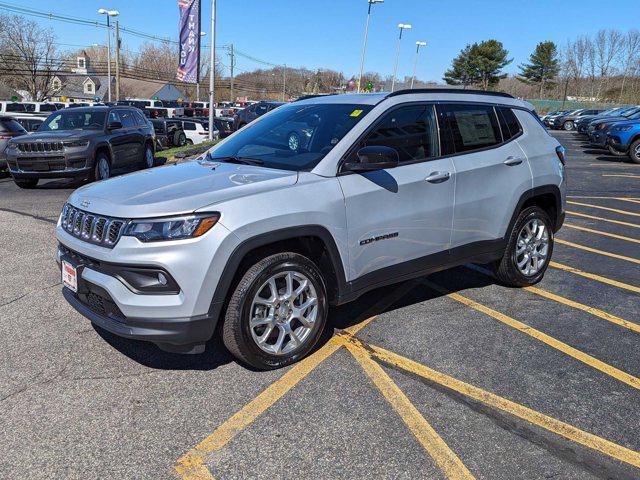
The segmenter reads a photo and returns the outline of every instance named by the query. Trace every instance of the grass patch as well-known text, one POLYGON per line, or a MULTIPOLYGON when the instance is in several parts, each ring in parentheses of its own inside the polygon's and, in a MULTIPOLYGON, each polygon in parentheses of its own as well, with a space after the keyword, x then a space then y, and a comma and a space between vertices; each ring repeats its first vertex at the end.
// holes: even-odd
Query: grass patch
POLYGON ((174 162, 180 158, 201 154, 217 142, 218 141, 206 141, 196 145, 186 145, 182 147, 178 147, 162 150, 156 153, 156 158, 164 158, 166 163, 170 163, 174 162))

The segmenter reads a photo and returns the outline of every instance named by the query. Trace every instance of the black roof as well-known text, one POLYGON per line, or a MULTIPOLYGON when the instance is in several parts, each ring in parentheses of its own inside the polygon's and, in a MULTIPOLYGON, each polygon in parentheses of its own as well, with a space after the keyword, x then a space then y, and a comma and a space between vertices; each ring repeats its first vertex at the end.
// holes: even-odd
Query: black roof
POLYGON ((503 92, 496 92, 490 91, 469 89, 453 88, 426 88, 406 89, 398 90, 388 94, 386 98, 402 95, 421 93, 442 93, 465 94, 496 96, 510 98, 515 98, 511 95, 503 92))

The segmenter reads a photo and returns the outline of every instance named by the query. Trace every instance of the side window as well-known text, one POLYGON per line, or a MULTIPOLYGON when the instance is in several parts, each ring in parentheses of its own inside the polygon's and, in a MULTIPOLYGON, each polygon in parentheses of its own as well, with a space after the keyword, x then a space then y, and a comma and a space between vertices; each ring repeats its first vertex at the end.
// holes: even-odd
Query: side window
POLYGON ((461 153, 480 149, 496 145, 502 142, 498 123, 493 106, 477 105, 452 105, 446 104, 438 107, 442 124, 448 132, 442 132, 443 142, 443 153, 461 153))
POLYGON ((6 111, 9 112, 25 112, 26 110, 25 106, 24 104, 16 103, 7 103, 6 106, 6 111))
POLYGON ((196 125, 192 122, 183 122, 183 129, 186 130, 196 130, 196 125))
POLYGON ((265 105, 260 105, 256 107, 256 111, 255 113, 259 116, 263 115, 264 114, 268 111, 268 107, 265 105))
POLYGON ((143 114, 139 111, 133 111, 134 118, 138 126, 146 126, 146 121, 143 114))
POLYGON ((122 119, 120 117, 119 113, 116 111, 110 111, 109 114, 108 120, 108 124, 112 123, 113 122, 118 122, 122 123, 122 119))
POLYGON ((136 122, 133 115, 133 111, 131 110, 122 110, 117 113, 119 113, 122 120, 123 126, 124 128, 137 127, 136 122))
POLYGON ((26 111, 31 113, 36 111, 36 105, 34 104, 25 104, 24 106, 26 111))
POLYGON ((380 145, 392 147, 398 151, 400 163, 406 163, 435 157, 439 155, 437 127, 433 105, 411 105, 396 109, 386 114, 372 132, 369 133, 360 146, 369 146, 380 145))
POLYGON ((511 109, 506 107, 497 107, 498 115, 503 136, 503 140, 506 142, 512 138, 517 136, 523 131, 515 115, 511 109))

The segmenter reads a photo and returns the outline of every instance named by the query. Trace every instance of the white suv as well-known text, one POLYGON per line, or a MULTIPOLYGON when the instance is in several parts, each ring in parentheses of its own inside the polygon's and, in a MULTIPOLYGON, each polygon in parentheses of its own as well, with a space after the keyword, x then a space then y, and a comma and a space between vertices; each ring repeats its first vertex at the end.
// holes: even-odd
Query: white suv
POLYGON ((451 89, 418 89, 385 94, 337 95, 312 98, 279 107, 219 143, 197 160, 111 179, 77 189, 64 206, 56 231, 66 299, 92 322, 120 336, 152 341, 167 351, 201 353, 218 326, 228 349, 240 360, 257 368, 277 368, 297 361, 312 350, 324 329, 329 306, 351 301, 368 290, 469 262, 490 263, 500 281, 513 286, 526 286, 540 281, 551 259, 554 235, 563 222, 565 208, 564 149, 544 130, 530 104, 499 93, 451 89), (303 129, 304 141, 289 141, 303 129))

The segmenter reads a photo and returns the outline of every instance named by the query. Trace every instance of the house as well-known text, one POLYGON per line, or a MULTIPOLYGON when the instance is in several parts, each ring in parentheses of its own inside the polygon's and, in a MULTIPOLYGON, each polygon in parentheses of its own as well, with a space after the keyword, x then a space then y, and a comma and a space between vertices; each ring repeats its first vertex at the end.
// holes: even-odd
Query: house
MULTIPOLYGON (((51 97, 51 101, 96 101, 94 100, 105 101, 108 99, 108 76, 104 75, 98 75, 91 65, 90 60, 84 50, 76 59, 76 67, 72 69, 70 73, 60 73, 54 76, 51 81, 53 93, 51 97)), ((115 78, 111 76, 112 94, 115 92, 115 78)))
POLYGON ((165 101, 175 101, 179 99, 186 99, 186 95, 173 84, 158 80, 144 80, 122 77, 120 83, 121 98, 138 98, 155 99, 165 101))

